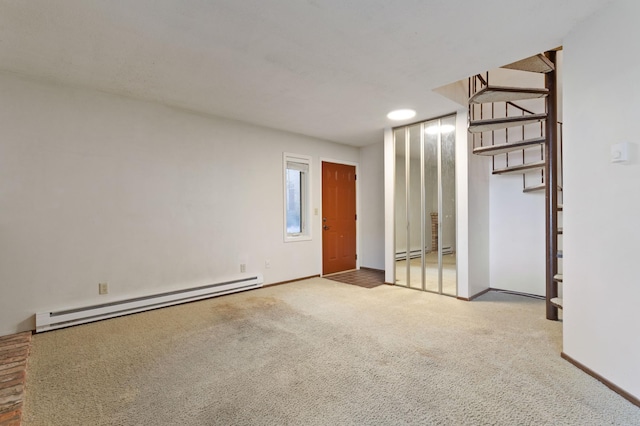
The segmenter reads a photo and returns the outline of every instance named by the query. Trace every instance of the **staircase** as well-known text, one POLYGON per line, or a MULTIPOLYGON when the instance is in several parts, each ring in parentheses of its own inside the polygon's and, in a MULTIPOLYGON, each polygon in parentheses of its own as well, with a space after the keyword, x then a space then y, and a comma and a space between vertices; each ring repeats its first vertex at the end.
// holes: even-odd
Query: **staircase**
POLYGON ((471 136, 474 155, 492 156, 492 175, 522 174, 524 193, 545 191, 546 267, 546 319, 558 320, 558 311, 563 305, 559 290, 563 282, 563 277, 560 269, 562 252, 559 248, 563 232, 559 222, 562 210, 561 197, 561 126, 557 119, 557 87, 555 65, 556 51, 550 51, 501 67, 521 73, 538 73, 544 75, 544 87, 516 87, 491 84, 488 72, 469 78, 469 121, 468 130, 471 136))

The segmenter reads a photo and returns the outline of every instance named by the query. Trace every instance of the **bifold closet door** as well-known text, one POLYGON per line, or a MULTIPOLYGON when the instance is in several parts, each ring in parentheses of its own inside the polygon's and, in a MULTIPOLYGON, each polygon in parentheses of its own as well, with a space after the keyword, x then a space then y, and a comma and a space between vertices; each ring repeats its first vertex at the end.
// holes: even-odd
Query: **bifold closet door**
POLYGON ((409 266, 409 271, 408 286, 417 289, 423 289, 423 271, 422 266, 424 258, 424 251, 423 240, 421 236, 423 231, 422 214, 423 189, 422 184, 421 150, 422 136, 421 131, 422 125, 419 124, 408 127, 407 132, 408 150, 406 155, 408 160, 408 171, 406 179, 409 188, 408 197, 409 244, 410 254, 408 262, 409 266))
POLYGON ((402 128, 394 130, 395 152, 395 251, 396 261, 395 284, 407 286, 409 253, 408 246, 408 228, 407 191, 408 191, 406 175, 407 167, 406 146, 406 128, 402 128))
MULTIPOLYGON (((441 131, 440 151, 441 155, 441 217, 440 254, 442 294, 457 296, 456 231, 456 194, 455 175, 456 171, 455 154, 455 131, 441 131)), ((455 129, 455 117, 449 117, 441 120, 441 129, 455 129)))
POLYGON ((425 274, 425 290, 432 292, 439 292, 439 266, 438 259, 439 237, 438 229, 439 201, 439 142, 437 134, 427 131, 437 124, 437 120, 424 123, 424 177, 425 199, 425 262, 424 268, 425 274))
POLYGON ((455 171, 455 116, 441 118, 394 129, 396 178, 395 187, 395 233, 396 255, 395 284, 441 294, 456 295, 456 266, 455 261, 456 237, 455 171))

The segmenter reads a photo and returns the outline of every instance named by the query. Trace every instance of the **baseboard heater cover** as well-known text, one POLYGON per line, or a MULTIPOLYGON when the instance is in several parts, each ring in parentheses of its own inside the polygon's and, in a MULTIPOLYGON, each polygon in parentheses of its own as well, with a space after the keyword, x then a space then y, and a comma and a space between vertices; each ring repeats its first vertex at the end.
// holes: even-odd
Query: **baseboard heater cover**
POLYGON ((261 274, 245 275, 213 284, 151 295, 84 307, 61 310, 50 312, 36 313, 36 333, 52 330, 125 315, 218 296, 263 287, 263 278, 261 274))
MULTIPOLYGON (((421 249, 414 249, 409 252, 410 259, 421 257, 421 249)), ((395 252, 395 260, 402 260, 406 259, 406 251, 402 252, 395 252)), ((454 252, 451 246, 445 246, 442 250, 442 254, 445 255, 453 254, 454 252)), ((431 252, 428 248, 424 248, 426 253, 430 253, 431 252)))
MULTIPOLYGON (((410 250, 409 255, 410 259, 416 258, 421 256, 421 250, 419 249, 413 249, 415 250, 410 250)), ((396 252, 395 256, 396 260, 402 260, 406 259, 406 255, 407 253, 408 252, 405 251, 401 252, 396 252)), ((427 253, 431 251, 427 248, 424 249, 427 253)))

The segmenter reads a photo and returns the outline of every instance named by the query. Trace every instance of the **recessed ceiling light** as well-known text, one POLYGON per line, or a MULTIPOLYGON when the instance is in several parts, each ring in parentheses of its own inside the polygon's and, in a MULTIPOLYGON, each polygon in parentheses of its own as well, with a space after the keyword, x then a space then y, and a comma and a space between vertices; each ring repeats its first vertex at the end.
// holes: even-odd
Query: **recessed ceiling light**
POLYGON ((455 126, 450 124, 445 124, 441 126, 435 125, 430 126, 425 129, 425 133, 432 135, 434 135, 440 133, 449 133, 455 130, 455 126))
POLYGON ((395 110, 390 112, 387 114, 387 118, 397 121, 400 120, 404 120, 409 119, 415 117, 416 113, 416 111, 411 109, 398 109, 400 110, 395 110))

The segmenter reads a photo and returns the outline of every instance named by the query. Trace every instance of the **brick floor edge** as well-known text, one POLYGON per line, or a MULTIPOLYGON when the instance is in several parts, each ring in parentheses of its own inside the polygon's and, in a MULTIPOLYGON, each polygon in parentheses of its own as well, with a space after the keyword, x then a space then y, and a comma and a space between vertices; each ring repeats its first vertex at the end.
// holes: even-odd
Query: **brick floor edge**
POLYGON ((22 410, 25 387, 27 361, 31 345, 32 332, 28 331, 21 333, 0 337, 0 426, 20 426, 22 418, 22 410))

